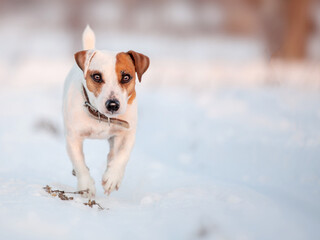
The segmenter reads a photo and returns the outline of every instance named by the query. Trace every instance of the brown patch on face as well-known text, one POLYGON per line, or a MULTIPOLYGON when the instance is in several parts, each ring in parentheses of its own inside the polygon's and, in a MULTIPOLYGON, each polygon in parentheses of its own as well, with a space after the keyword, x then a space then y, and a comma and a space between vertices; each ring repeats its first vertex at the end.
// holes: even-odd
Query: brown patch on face
MULTIPOLYGON (((92 60, 96 53, 90 50, 84 50, 79 52, 78 52, 74 55, 75 57, 76 62, 80 69, 83 71, 85 70, 85 67, 89 67, 92 60), (86 62, 88 57, 89 57, 88 62, 88 66, 85 66, 86 62)), ((94 94, 97 97, 100 93, 102 89, 103 82, 100 83, 96 82, 92 79, 92 75, 99 72, 95 70, 87 70, 86 74, 85 72, 85 77, 87 85, 88 90, 94 94)))
MULTIPOLYGON (((98 70, 88 70, 85 77, 87 85, 88 90, 93 93, 96 98, 100 93, 102 89, 104 82, 99 83, 94 81, 92 78, 92 75, 100 72, 96 71, 98 70)), ((103 77, 101 73, 102 78, 103 80, 103 77)))
POLYGON ((128 100, 128 104, 132 104, 132 103, 136 97, 136 92, 134 91, 131 95, 129 99, 128 100))
POLYGON ((135 90, 135 66, 129 54, 123 52, 116 54, 116 61, 115 70, 117 75, 119 86, 120 84, 121 88, 127 91, 128 96, 131 96, 128 101, 128 104, 131 104, 134 99, 136 95, 135 90), (121 83, 123 73, 128 74, 133 78, 127 83, 121 83))

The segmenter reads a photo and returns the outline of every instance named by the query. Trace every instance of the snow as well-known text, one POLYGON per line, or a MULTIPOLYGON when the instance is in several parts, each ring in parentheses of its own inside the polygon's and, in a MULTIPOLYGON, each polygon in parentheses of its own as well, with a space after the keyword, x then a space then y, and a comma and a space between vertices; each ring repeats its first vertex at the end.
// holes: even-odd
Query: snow
MULTIPOLYGON (((319 72, 318 65, 290 67, 278 66, 276 74, 276 82, 267 82, 271 67, 257 58, 256 46, 251 50, 249 44, 237 46, 230 41, 219 41, 213 42, 194 39, 199 45, 196 60, 192 61, 192 54, 180 55, 183 51, 178 38, 170 40, 147 38, 144 50, 139 38, 129 37, 130 41, 125 40, 119 41, 119 48, 126 46, 132 39, 133 47, 138 46, 142 52, 151 52, 151 68, 137 87, 139 106, 139 119, 136 144, 119 191, 105 197, 100 182, 105 166, 108 149, 107 141, 87 140, 84 149, 87 163, 96 182, 97 196, 95 200, 108 210, 101 211, 84 206, 85 199, 77 196, 74 201, 62 201, 46 194, 42 187, 48 185, 63 190, 76 191, 76 178, 71 175, 72 167, 66 153, 62 124, 61 108, 63 80, 72 64, 72 55, 61 54, 70 42, 65 41, 56 53, 50 47, 54 39, 46 46, 46 37, 39 41, 40 49, 33 55, 26 49, 21 60, 8 62, 5 57, 0 58, 0 74, 1 80, 0 99, 2 103, 0 133, 0 239, 150 239, 237 239, 241 240, 288 239, 318 239, 320 218, 320 129, 318 125, 320 117, 319 72), (239 58, 217 62, 210 52, 217 48, 221 56, 230 55, 234 52, 241 52, 239 58), (159 50, 154 47, 163 42, 171 43, 161 46, 166 50, 158 56, 159 50), (240 61, 245 50, 252 55, 244 57, 245 62, 240 61), (173 48, 169 60, 164 54, 173 48), (43 47, 49 54, 40 55, 43 47)), ((192 42, 184 41, 186 48, 192 46, 192 42)), ((7 49, 6 56, 12 51, 7 49)))

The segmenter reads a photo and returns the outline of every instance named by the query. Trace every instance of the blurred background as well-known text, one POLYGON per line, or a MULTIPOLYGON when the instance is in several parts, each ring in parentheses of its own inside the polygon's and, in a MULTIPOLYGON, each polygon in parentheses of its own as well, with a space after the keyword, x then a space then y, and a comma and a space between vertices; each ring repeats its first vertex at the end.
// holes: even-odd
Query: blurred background
MULTIPOLYGON (((78 0, 60 1, 32 0, 28 1, 20 0, 1 0, 1 22, 4 40, 13 40, 19 37, 34 45, 39 44, 54 31, 56 35, 65 35, 67 42, 63 42, 72 51, 80 49, 79 37, 85 25, 89 23, 99 32, 109 35, 114 31, 122 33, 151 37, 162 36, 188 40, 200 38, 225 37, 233 39, 247 39, 261 48, 263 57, 268 58, 272 56, 287 60, 319 60, 320 56, 319 43, 320 28, 319 11, 319 0, 292 0, 288 1, 270 0, 190 0, 182 1, 156 0, 152 1, 140 0, 106 1, 90 1, 78 0), (32 31, 39 32, 39 35, 31 34, 32 31), (32 35, 38 42, 32 41, 32 35)), ((56 45, 56 50, 60 49, 56 45)))
POLYGON ((287 239, 293 240, 318 239, 320 234, 320 127, 320 0, 124 0, 118 1, 50 0, 0 0, 0 99, 2 103, 0 114, 0 239, 75 239, 108 237, 112 239, 287 239), (65 149, 61 108, 64 79, 74 63, 73 54, 82 49, 82 32, 88 23, 95 32, 97 49, 117 51, 135 50, 150 57, 150 67, 136 87, 139 104, 139 118, 136 145, 131 156, 121 188, 109 197, 104 196, 100 182, 104 169, 108 147, 105 141, 87 141, 84 148, 87 164, 96 182, 97 192, 96 201, 110 210, 106 214, 82 206, 83 199, 77 198, 70 204, 49 197, 41 190, 47 183, 55 188, 75 191, 77 181, 71 174, 72 167, 65 149))
MULTIPOLYGON (((173 75, 175 83, 188 82, 192 83, 195 76, 198 82, 209 84, 223 84, 234 80, 243 84, 270 81, 271 83, 296 82, 300 84, 317 84, 313 75, 319 77, 320 41, 320 0, 224 0, 192 0, 178 1, 160 0, 94 1, 72 0, 66 1, 26 0, 1 0, 1 21, 0 25, 1 43, 2 78, 12 74, 10 67, 19 68, 29 64, 28 69, 36 67, 34 61, 48 60, 55 64, 74 61, 69 57, 81 48, 81 35, 86 24, 90 24, 97 34, 97 48, 123 51, 132 48, 143 51, 151 57, 154 63, 151 72, 160 77, 147 82, 159 84, 169 80, 173 75), (192 64, 193 73, 186 74, 184 69, 192 64), (296 73, 288 75, 286 70, 292 71, 292 64, 296 73), (207 79, 208 74, 213 75, 211 79, 207 79), (282 64, 291 62, 289 67, 282 64), (169 61, 176 61, 174 66, 169 61)), ((63 78, 65 71, 59 78, 63 78)))

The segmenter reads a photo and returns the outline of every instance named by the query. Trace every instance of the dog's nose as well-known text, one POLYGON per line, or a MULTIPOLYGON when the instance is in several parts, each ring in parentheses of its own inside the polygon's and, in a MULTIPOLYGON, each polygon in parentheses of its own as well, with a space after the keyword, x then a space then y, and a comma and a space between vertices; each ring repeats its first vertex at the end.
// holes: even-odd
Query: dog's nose
POLYGON ((116 99, 111 99, 107 100, 105 104, 108 111, 112 112, 112 113, 117 111, 120 107, 120 102, 116 99))

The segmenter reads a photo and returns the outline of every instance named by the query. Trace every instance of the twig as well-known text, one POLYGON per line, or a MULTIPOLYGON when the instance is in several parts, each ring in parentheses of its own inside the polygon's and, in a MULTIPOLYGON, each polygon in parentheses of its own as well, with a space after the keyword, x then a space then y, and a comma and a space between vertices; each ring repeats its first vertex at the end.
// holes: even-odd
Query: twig
MULTIPOLYGON (((74 200, 74 198, 73 197, 69 197, 66 195, 64 194, 77 194, 81 195, 85 193, 89 193, 89 189, 85 190, 82 190, 73 192, 69 192, 61 190, 52 190, 52 188, 48 185, 46 185, 43 189, 52 196, 54 197, 58 196, 61 200, 74 200)), ((106 210, 101 205, 94 200, 90 200, 89 198, 88 202, 84 203, 83 204, 92 208, 94 206, 92 205, 97 205, 99 210, 106 210)), ((107 209, 108 211, 108 208, 107 209)))
POLYGON ((84 205, 86 205, 92 208, 94 206, 92 205, 97 205, 99 210, 104 210, 104 208, 98 203, 94 201, 96 200, 88 200, 88 203, 84 203, 84 205))

